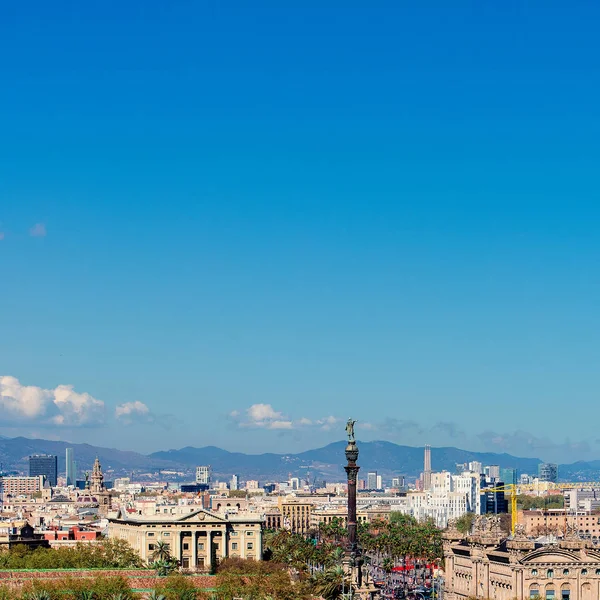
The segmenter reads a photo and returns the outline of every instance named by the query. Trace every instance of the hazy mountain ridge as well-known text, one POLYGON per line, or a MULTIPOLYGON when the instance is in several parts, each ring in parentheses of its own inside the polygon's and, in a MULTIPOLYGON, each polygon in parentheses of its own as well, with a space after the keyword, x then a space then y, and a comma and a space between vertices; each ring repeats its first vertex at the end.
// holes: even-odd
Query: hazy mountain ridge
MULTIPOLYGON (((27 471, 27 458, 30 454, 41 453, 57 454, 59 461, 59 471, 64 472, 65 452, 66 447, 73 447, 79 469, 89 469, 97 455, 106 470, 146 472, 154 472, 160 469, 191 470, 197 465, 206 464, 211 465, 215 478, 226 479, 236 472, 243 480, 256 479, 262 482, 286 480, 289 475, 336 481, 344 480, 345 474, 343 469, 345 441, 334 442, 323 447, 299 453, 277 454, 273 453, 255 454, 232 452, 213 446, 197 448, 189 446, 183 448, 160 451, 147 455, 130 451, 57 441, 20 438, 0 438, 0 460, 5 470, 27 471)), ((417 477, 423 468, 423 447, 402 446, 388 441, 359 442, 360 454, 358 463, 361 467, 359 477, 366 478, 368 471, 378 471, 385 479, 401 474, 411 478, 417 477)), ((522 473, 536 474, 540 459, 516 457, 508 454, 474 452, 451 447, 433 448, 432 449, 432 467, 434 471, 446 470, 454 472, 457 464, 478 460, 485 465, 496 464, 501 467, 516 468, 522 473)), ((583 461, 558 466, 561 479, 580 480, 594 480, 600 477, 600 460, 594 461, 583 461)))

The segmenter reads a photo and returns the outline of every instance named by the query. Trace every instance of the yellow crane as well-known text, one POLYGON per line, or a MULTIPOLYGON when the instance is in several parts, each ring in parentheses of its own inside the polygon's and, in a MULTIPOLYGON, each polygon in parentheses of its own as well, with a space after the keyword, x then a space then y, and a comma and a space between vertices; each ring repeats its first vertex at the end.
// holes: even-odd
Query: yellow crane
MULTIPOLYGON (((493 487, 486 487, 481 489, 481 493, 490 491, 493 492, 499 491, 508 492, 510 502, 511 524, 511 535, 515 535, 516 526, 518 522, 517 503, 517 496, 520 492, 527 491, 535 491, 540 492, 540 485, 547 482, 538 482, 533 484, 505 484, 501 486, 493 487)), ((568 482, 566 483, 551 483, 548 488, 543 484, 541 487, 546 487, 546 491, 554 490, 559 491, 564 491, 572 489, 578 489, 595 488, 600 489, 600 482, 568 482)))

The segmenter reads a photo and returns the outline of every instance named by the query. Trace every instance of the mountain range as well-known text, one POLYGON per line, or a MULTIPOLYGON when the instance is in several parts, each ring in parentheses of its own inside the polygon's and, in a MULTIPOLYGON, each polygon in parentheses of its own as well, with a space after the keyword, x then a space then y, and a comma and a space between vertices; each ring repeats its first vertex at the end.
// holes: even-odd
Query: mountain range
MULTIPOLYGON (((198 465, 211 465, 214 478, 229 479, 235 472, 243 480, 256 479, 262 482, 287 480, 290 475, 314 480, 341 481, 346 477, 343 470, 345 441, 335 442, 321 448, 293 454, 248 454, 228 451, 214 446, 197 448, 189 447, 156 452, 146 455, 140 453, 96 446, 38 439, 0 437, 0 472, 27 472, 27 457, 32 454, 57 454, 59 472, 65 471, 65 448, 73 448, 79 471, 90 469, 97 455, 104 468, 114 476, 131 473, 154 473, 160 470, 183 471, 188 479, 193 478, 193 469, 198 465)), ((366 478, 368 471, 376 471, 386 479, 399 474, 415 479, 423 469, 424 448, 404 446, 385 441, 358 442, 360 450, 359 463, 361 470, 359 477, 366 478)), ((473 452, 451 447, 431 448, 433 471, 447 470, 454 472, 457 464, 478 461, 485 465, 498 465, 502 468, 515 468, 521 473, 536 474, 540 460, 536 458, 523 458, 505 454, 473 452)), ((560 479, 567 480, 591 481, 600 478, 600 461, 579 462, 559 466, 560 479)))

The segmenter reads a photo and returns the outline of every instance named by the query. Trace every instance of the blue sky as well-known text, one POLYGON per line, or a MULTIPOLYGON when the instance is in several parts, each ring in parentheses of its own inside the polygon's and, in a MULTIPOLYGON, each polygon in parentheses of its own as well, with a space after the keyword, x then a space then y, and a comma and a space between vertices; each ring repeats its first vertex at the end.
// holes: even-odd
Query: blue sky
POLYGON ((595 414, 598 398, 600 217, 598 167, 600 156, 600 6, 593 2, 397 2, 173 2, 20 2, 4 8, 0 26, 1 67, 0 135, 0 433, 84 441, 144 451, 208 443, 249 452, 302 450, 342 438, 345 418, 356 417, 358 438, 503 451, 561 461, 600 457, 595 414))

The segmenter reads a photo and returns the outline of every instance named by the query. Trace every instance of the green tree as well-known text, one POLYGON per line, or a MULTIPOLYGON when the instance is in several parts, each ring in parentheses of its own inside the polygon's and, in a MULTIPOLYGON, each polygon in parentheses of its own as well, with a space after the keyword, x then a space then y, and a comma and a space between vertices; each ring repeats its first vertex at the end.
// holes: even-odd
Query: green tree
POLYGON ((466 513, 457 519, 456 523, 456 527, 459 532, 465 535, 470 533, 474 522, 476 517, 475 513, 466 513))

